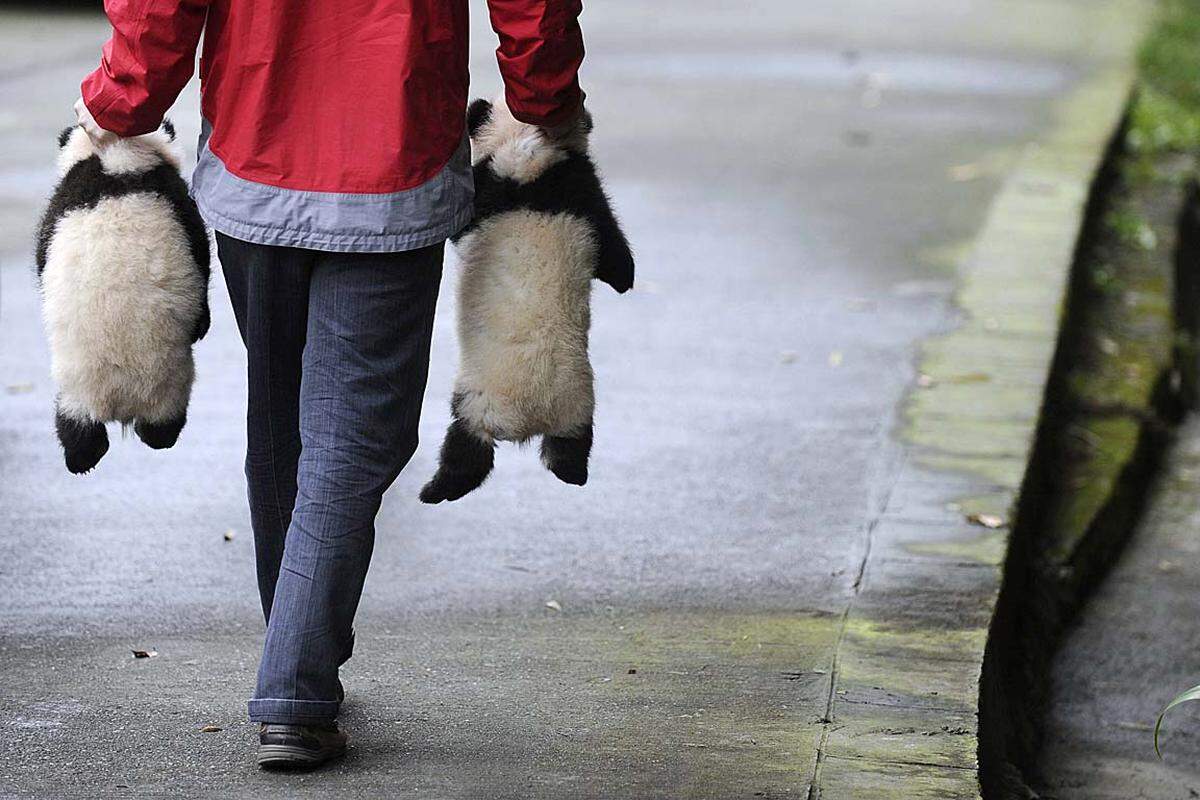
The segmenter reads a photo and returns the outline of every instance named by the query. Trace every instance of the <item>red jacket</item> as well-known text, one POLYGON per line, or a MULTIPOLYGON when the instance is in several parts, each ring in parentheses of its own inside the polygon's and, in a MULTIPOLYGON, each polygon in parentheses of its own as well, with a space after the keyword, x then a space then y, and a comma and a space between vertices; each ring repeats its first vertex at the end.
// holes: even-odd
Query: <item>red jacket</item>
MULTIPOLYGON (((204 48, 201 59, 202 111, 214 130, 208 146, 234 175, 258 183, 298 190, 352 193, 389 193, 421 185, 442 170, 462 140, 468 91, 468 0, 104 0, 115 33, 104 48, 101 66, 82 82, 82 99, 100 126, 124 137, 153 131, 192 75, 196 48, 204 30, 204 48)), ((581 0, 487 0, 492 24, 499 37, 498 59, 510 108, 519 120, 550 127, 574 114, 582 99, 576 75, 584 53, 580 25, 581 0)))

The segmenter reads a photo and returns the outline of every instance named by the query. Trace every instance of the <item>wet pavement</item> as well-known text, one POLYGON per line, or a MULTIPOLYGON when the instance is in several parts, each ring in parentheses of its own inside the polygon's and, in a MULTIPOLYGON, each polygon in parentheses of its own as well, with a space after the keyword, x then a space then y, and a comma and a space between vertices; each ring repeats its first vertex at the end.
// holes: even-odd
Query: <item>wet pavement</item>
MULTIPOLYGON (((1066 0, 758 3, 753 10, 725 3, 615 0, 590 6, 583 21, 590 51, 583 80, 596 121, 595 152, 638 258, 639 287, 627 297, 596 287, 592 341, 599 404, 590 484, 582 490, 556 483, 528 449, 503 448, 489 484, 458 504, 422 507, 415 494, 433 471, 454 373, 453 265, 446 271, 420 450, 386 499, 360 616, 356 655, 344 671, 353 751, 343 765, 305 776, 260 775, 251 764, 253 730, 243 717, 262 635, 241 472, 244 379, 242 352, 219 278, 213 283, 214 331, 197 349, 199 376, 188 427, 175 450, 157 454, 119 437, 95 474, 79 479, 65 473, 51 431, 51 388, 31 272, 32 226, 52 179, 53 142, 106 33, 101 19, 7 13, 0 19, 0 604, 0 727, 0 795, 152 796, 158 794, 446 797, 806 797, 829 738, 853 739, 831 720, 839 652, 879 519, 910 455, 897 432, 920 341, 959 322, 950 300, 960 264, 1013 160, 1016 147, 1039 135, 1070 90, 1112 54, 1108 8, 1066 0), (156 658, 133 660, 133 648, 157 651, 156 658)), ((943 771, 906 796, 969 797, 945 786, 970 785, 973 748, 945 738, 943 771)), ((910 758, 852 743, 842 764, 868 764, 879 786, 899 786, 910 758)), ((473 66, 478 95, 498 88, 484 14, 476 12, 473 66)), ((900 669, 879 652, 856 668, 864 683, 853 698, 869 707, 891 703, 870 675, 900 669)), ((971 726, 971 697, 931 699, 910 713, 945 712, 947 732, 971 726)), ((912 520, 944 513, 937 475, 921 477, 931 487, 906 512, 912 520)), ((198 130, 194 84, 172 114, 186 141, 198 130)), ((851 790, 834 769, 820 797, 895 796, 851 790)), ((913 582, 900 560, 881 573, 885 585, 913 582)), ((952 592, 960 572, 942 577, 952 592)))

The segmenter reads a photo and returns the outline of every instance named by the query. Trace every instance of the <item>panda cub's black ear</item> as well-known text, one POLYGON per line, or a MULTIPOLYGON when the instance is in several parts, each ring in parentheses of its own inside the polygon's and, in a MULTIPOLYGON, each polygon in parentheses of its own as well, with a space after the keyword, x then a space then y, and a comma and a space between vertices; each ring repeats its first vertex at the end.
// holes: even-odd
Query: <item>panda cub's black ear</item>
POLYGON ((58 138, 58 145, 60 149, 65 147, 77 126, 69 126, 60 131, 58 138))
POLYGON ((467 125, 468 135, 473 138, 482 126, 490 117, 492 109, 492 103, 486 99, 480 98, 472 102, 469 107, 467 114, 467 125))
POLYGON ((176 138, 176 129, 172 122, 168 119, 164 118, 161 124, 162 130, 167 134, 169 141, 175 142, 176 138))

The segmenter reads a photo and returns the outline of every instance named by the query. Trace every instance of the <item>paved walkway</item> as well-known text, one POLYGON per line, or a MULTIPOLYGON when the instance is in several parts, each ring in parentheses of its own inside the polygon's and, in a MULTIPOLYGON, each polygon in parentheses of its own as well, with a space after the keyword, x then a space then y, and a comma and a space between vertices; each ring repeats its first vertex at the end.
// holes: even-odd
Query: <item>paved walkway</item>
MULTIPOLYGON (((586 83, 597 122, 596 152, 639 258, 640 288, 627 298, 596 290, 594 342, 599 404, 591 484, 582 491, 553 482, 530 451, 504 450, 490 484, 458 505, 422 508, 414 497, 432 471, 454 371, 452 267, 443 293, 421 450, 386 500, 360 621, 357 654, 345 672, 353 753, 343 764, 309 776, 260 775, 250 764, 253 730, 243 717, 261 636, 241 475, 242 357, 220 283, 214 285, 214 331, 198 350, 200 376, 189 426, 176 450, 162 454, 119 440, 94 475, 76 480, 62 469, 50 429, 51 388, 28 256, 37 207, 51 183, 52 144, 104 34, 100 20, 6 14, 0 18, 0 330, 0 700, 0 795, 408 797, 535 798, 938 798, 975 796, 975 682, 1004 539, 964 523, 956 499, 993 490, 987 469, 954 477, 922 470, 899 432, 921 342, 960 323, 950 298, 990 207, 1020 162, 1018 147, 1050 131, 1068 99, 1128 50, 1130 0, 931 0, 731 3, 613 0, 588 6, 586 83), (157 658, 132 660, 131 648, 155 649, 157 658)), ((484 13, 475 7, 477 92, 496 90, 484 13)), ((174 113, 185 137, 196 132, 194 93, 174 113)), ((1044 345, 1053 330, 1029 334, 1044 345)))
POLYGON ((1169 455, 1143 521, 1117 565, 1088 603, 1055 662, 1051 707, 1042 762, 1047 796, 1061 800, 1128 800, 1132 798, 1183 800, 1200 796, 1200 779, 1196 767, 1200 754, 1196 705, 1183 705, 1170 713, 1161 733, 1162 761, 1154 754, 1152 729, 1158 713, 1174 696, 1200 682, 1200 669, 1196 657, 1200 641, 1194 621, 1200 616, 1200 598, 1195 590, 1200 580, 1196 531, 1200 528, 1200 420, 1193 418, 1180 430, 1178 440, 1169 455))

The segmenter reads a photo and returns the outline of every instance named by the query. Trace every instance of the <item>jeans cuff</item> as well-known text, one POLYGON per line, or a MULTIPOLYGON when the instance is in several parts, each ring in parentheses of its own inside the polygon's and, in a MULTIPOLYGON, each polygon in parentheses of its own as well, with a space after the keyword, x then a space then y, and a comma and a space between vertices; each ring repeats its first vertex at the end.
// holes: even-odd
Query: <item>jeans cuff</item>
POLYGON ((282 724, 319 724, 332 722, 337 716, 340 704, 336 701, 318 701, 279 699, 253 699, 247 702, 250 720, 257 723, 282 724))

